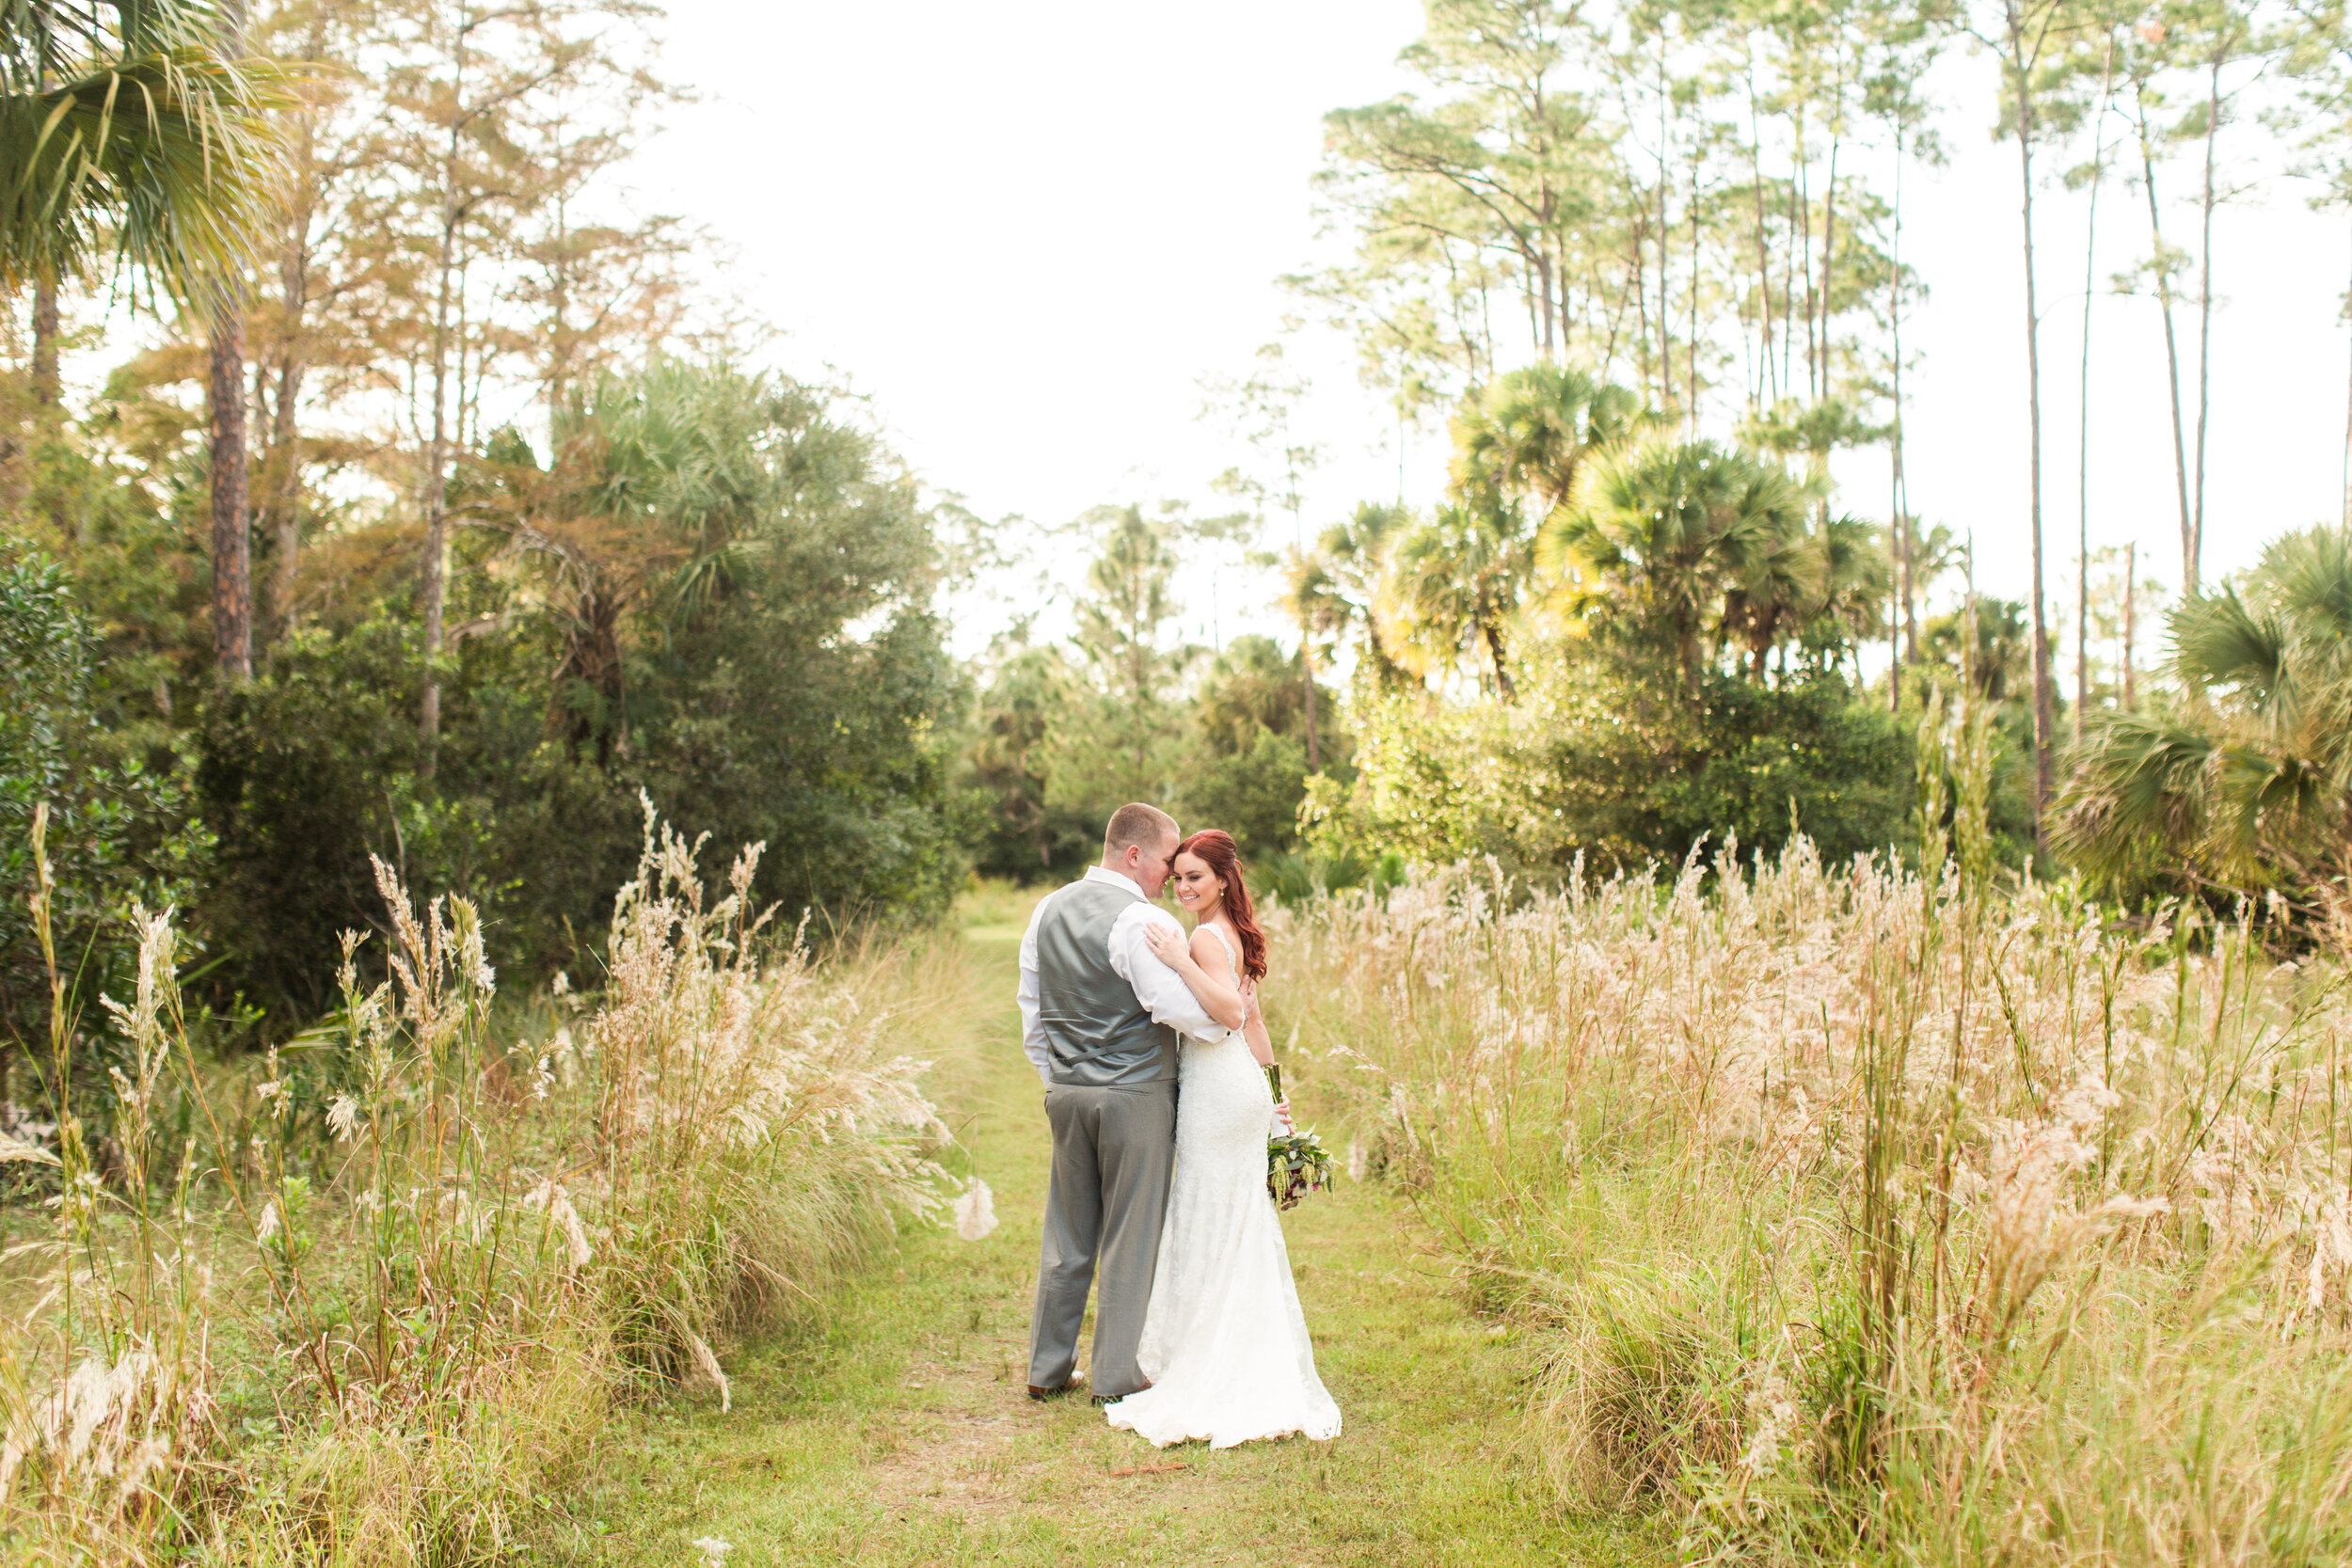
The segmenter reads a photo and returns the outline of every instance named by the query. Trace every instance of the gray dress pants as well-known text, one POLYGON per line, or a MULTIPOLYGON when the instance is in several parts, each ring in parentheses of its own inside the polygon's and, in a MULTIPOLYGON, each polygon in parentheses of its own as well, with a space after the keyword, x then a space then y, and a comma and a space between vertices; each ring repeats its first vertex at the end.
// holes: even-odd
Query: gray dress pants
POLYGON ((1174 1156, 1176 1083, 1171 1079, 1127 1087, 1052 1085, 1044 1102, 1052 1135, 1051 1173, 1035 1307, 1028 1384, 1057 1389, 1072 1377, 1090 1283, 1101 1276, 1090 1382, 1095 1396, 1123 1397, 1147 1386, 1136 1359, 1152 1285, 1174 1156))

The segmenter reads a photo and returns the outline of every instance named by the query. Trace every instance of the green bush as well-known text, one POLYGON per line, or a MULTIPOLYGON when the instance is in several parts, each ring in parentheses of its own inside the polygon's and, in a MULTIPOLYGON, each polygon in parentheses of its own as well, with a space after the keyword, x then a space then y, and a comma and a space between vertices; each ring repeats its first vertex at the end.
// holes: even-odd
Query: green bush
POLYGON ((1330 852, 1348 847, 1393 848, 1427 864, 1490 853, 1514 870, 1558 874, 1582 856, 1588 870, 1602 873, 1685 856, 1703 841, 1717 849, 1734 833, 1743 850, 1773 855, 1800 830, 1832 861, 1909 841, 1910 740, 1900 724, 1834 674, 1818 674, 1777 688, 1709 672, 1693 696, 1677 689, 1667 672, 1573 643, 1546 668, 1536 667, 1516 703, 1454 706, 1417 694, 1363 696, 1358 710, 1359 777, 1351 787, 1319 786, 1309 808, 1314 842, 1330 852))
POLYGON ((1290 850, 1297 841, 1297 812, 1309 777, 1305 745, 1298 736, 1259 730, 1248 749, 1228 755, 1199 757, 1183 782, 1179 816, 1185 832, 1215 827, 1232 833, 1248 858, 1290 850))
MULTIPOLYGON (((36 552, 0 562, 0 1041, 23 1042, 44 1036, 49 1005, 47 968, 30 919, 28 898, 34 874, 31 840, 35 813, 46 804, 48 853, 56 885, 54 923, 57 961, 73 991, 70 1009, 87 1012, 121 960, 105 929, 135 899, 156 908, 183 900, 206 862, 206 837, 190 827, 173 756, 122 755, 98 721, 95 695, 97 634, 65 569, 36 552)), ((0 1046, 0 1099, 8 1098, 8 1053, 0 1046)))
POLYGON ((467 629, 440 656, 441 724, 429 769, 417 731, 422 650, 410 583, 390 580, 358 617, 281 640, 251 685, 216 693, 201 717, 201 807, 223 849, 197 923, 216 953, 215 1003, 243 996, 298 1021, 326 1009, 340 931, 373 928, 376 900, 367 856, 477 903, 493 963, 536 974, 582 963, 584 935, 603 927, 638 856, 645 800, 689 835, 767 846, 751 897, 813 915, 820 931, 880 918, 924 921, 944 911, 964 875, 965 798, 950 787, 943 726, 962 697, 932 604, 940 570, 931 514, 878 443, 830 417, 822 396, 789 383, 673 364, 600 388, 548 469, 511 435, 469 461, 463 487, 485 521, 458 546, 448 619, 467 629), (560 570, 542 582, 491 560, 501 518, 521 537, 567 529, 560 570))
POLYGON ((209 978, 218 1006, 236 997, 299 1020, 329 1008, 340 931, 374 929, 380 907, 367 858, 375 853, 412 878, 476 899, 495 964, 541 974, 581 962, 583 939, 602 927, 639 852, 644 798, 688 833, 768 846, 754 896, 818 914, 819 929, 881 917, 924 920, 945 910, 965 872, 958 816, 932 723, 953 700, 953 672, 930 616, 910 615, 870 639, 787 635, 755 586, 736 594, 660 654, 633 665, 628 740, 600 767, 593 746, 550 736, 544 697, 526 682, 547 664, 550 641, 529 626, 460 643, 444 689, 444 728, 433 779, 419 774, 412 627, 388 613, 342 636, 310 631, 281 645, 259 679, 215 694, 200 724, 199 809, 219 840, 217 864, 198 906, 198 925, 218 964, 209 978))

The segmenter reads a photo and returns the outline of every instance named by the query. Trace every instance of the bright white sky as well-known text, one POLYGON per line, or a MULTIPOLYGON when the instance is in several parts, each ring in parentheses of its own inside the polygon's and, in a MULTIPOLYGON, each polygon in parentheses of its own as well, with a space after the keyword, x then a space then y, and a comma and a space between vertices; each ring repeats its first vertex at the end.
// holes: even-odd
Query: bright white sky
MULTIPOLYGON (((1200 413, 1204 374, 1242 374, 1295 305, 1274 279, 1336 250, 1316 234, 1309 182, 1320 162, 1322 113, 1412 87, 1394 57, 1422 26, 1412 0, 1202 0, 1176 9, 1037 0, 1018 8, 914 0, 889 6, 672 0, 666 63, 703 95, 642 158, 640 200, 699 220, 738 251, 734 286, 787 336, 777 356, 787 370, 848 377, 930 485, 963 494, 979 512, 1060 525, 1095 503, 1185 499, 1201 511, 1225 510, 1207 482, 1248 452, 1200 413)), ((1975 533, 1984 590, 2022 597, 2029 582, 2024 355, 2014 147, 1989 142, 1991 61, 1956 55, 1939 71, 1948 168, 1907 173, 1905 258, 1921 268, 1933 296, 1907 334, 1925 356, 1908 386, 1912 500, 1925 518, 1975 533)), ((2342 217, 2310 213, 2300 182, 2275 180, 2225 213, 2218 239, 2206 573, 2243 567, 2280 531, 2337 517, 2344 476, 2347 343, 2338 309, 2352 250, 2342 217)), ((2145 253, 2145 210, 2136 191, 2111 180, 2103 198, 2090 443, 2092 545, 2136 540, 2168 585, 2181 575, 2160 332, 2153 304, 2106 293, 2106 277, 2145 253)), ((2081 198, 2051 191, 2042 206, 2046 521, 2054 552, 2073 552, 2084 227, 2081 198)), ((1317 330, 1291 350, 1317 382, 1311 431, 1329 453, 1311 490, 1310 527, 1398 488, 1392 425, 1375 395, 1357 388, 1351 346, 1317 330)), ((1885 457, 1871 451, 1840 466, 1849 509, 1885 515, 1885 457)), ((1442 480, 1443 436, 1436 427, 1404 454, 1406 499, 1425 505, 1442 480)), ((1217 629, 1230 638, 1240 615, 1269 628, 1268 586, 1227 572, 1217 629)), ((1017 606, 970 606, 957 641, 969 652, 1017 606)), ((2224 135, 2251 154, 2272 139, 2250 122, 2224 135)), ((1211 597, 1203 582, 1186 630, 1207 638, 1211 597)), ((2168 211, 2168 234, 2193 242, 2193 209, 2168 211)), ((1066 578, 1068 544, 1044 542, 1042 558, 1066 578)), ((2056 598, 2072 577, 2055 559, 2048 591, 2056 598)))

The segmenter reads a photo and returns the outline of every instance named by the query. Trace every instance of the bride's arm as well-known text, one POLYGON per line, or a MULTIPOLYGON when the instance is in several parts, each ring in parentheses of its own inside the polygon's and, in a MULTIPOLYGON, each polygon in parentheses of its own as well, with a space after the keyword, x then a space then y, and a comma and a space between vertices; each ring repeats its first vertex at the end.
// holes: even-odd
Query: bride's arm
POLYGON ((1243 1034, 1254 1059, 1261 1067, 1271 1067, 1274 1061, 1268 1030, 1263 1013, 1257 985, 1252 983, 1244 998, 1246 1012, 1243 1034))
MULTIPOLYGON (((1255 1060, 1262 1068, 1272 1068, 1274 1064, 1269 1034, 1263 1011, 1258 985, 1253 982, 1248 988, 1244 998, 1247 1013, 1242 1034, 1255 1060)), ((1295 1130, 1286 1095, 1274 1107, 1282 1131, 1287 1132, 1295 1130)))
MULTIPOLYGON (((1180 931, 1153 921, 1145 927, 1145 939, 1152 954, 1179 974, 1209 1018, 1230 1029, 1242 1029, 1248 1013, 1242 996, 1232 985, 1211 974, 1195 956, 1191 945, 1180 931)), ((1193 940, 1214 943, 1217 939, 1213 935, 1197 931, 1193 940)))

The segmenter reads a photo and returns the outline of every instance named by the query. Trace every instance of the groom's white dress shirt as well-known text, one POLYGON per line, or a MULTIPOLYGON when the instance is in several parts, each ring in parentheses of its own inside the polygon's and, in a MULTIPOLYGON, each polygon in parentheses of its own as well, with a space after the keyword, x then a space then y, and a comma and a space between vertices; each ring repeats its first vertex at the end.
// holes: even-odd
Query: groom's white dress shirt
MULTIPOLYGON (((1154 923, 1182 934, 1182 927, 1172 915, 1146 898, 1138 885, 1124 876, 1098 865, 1089 867, 1082 879, 1122 889, 1135 900, 1114 922, 1107 940, 1109 962, 1114 972, 1133 987, 1139 1001, 1155 1022, 1201 1041, 1221 1041, 1232 1032, 1207 1016, 1183 977, 1151 952, 1144 932, 1154 923)), ((1043 1081, 1051 1085, 1049 1049, 1040 1016, 1037 940, 1039 922, 1048 905, 1065 890, 1057 890, 1038 903, 1021 945, 1018 999, 1024 1024, 1024 1050, 1043 1081)))

